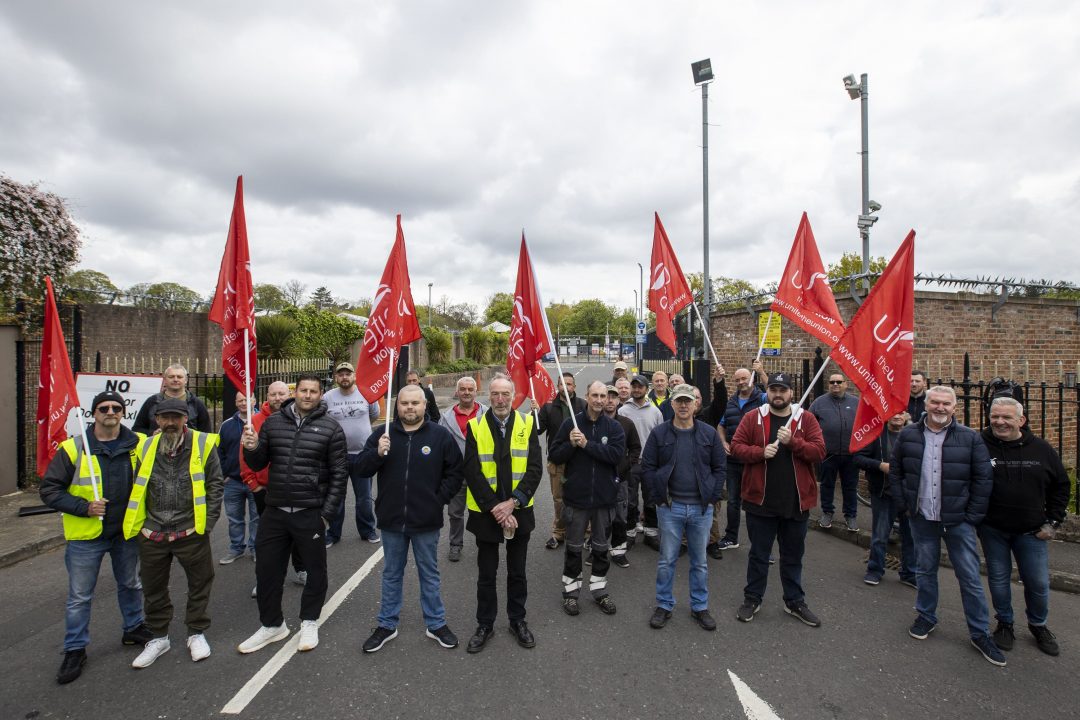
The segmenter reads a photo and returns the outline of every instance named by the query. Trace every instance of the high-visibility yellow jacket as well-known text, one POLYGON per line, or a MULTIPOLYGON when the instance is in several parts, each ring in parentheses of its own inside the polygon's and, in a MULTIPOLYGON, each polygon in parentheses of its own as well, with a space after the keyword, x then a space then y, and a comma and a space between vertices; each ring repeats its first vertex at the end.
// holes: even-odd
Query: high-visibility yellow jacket
MULTIPOLYGON (((90 502, 94 502, 94 489, 93 484, 95 477, 98 484, 99 495, 104 495, 102 469, 96 456, 85 454, 78 438, 71 437, 62 442, 59 447, 67 456, 75 469, 75 476, 67 489, 67 493, 90 502)), ((103 530, 103 518, 81 516, 62 512, 62 518, 65 540, 90 540, 99 537, 103 530)), ((136 471, 138 445, 129 452, 133 475, 136 471)), ((145 435, 137 434, 140 445, 145 439, 145 435)))
MULTIPOLYGON (((514 411, 516 416, 510 439, 510 449, 512 484, 511 491, 515 490, 526 473, 530 438, 534 429, 532 413, 527 415, 514 411)), ((468 421, 476 442, 481 471, 492 489, 496 492, 497 480, 497 465, 495 459, 495 440, 485 415, 480 415, 468 421)), ((477 512, 481 511, 471 491, 467 489, 467 508, 477 512)), ((533 506, 533 500, 530 496, 528 506, 533 506)))
MULTIPOLYGON (((161 437, 160 433, 141 441, 138 450, 140 461, 139 471, 135 479, 123 522, 124 538, 131 538, 138 534, 141 529, 146 517, 145 495, 149 479, 151 475, 161 437)), ((208 453, 213 452, 220 438, 215 434, 192 430, 192 446, 189 465, 194 508, 195 530, 198 534, 205 534, 207 517, 205 476, 208 453)))

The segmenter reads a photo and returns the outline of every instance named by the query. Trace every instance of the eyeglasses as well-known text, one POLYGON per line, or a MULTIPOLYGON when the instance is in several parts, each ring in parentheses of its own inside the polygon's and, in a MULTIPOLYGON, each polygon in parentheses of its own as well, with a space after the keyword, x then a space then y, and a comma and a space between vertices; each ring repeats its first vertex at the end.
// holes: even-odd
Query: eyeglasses
POLYGON ((843 380, 839 381, 831 381, 831 380, 827 382, 830 385, 841 385, 845 382, 843 380))
POLYGON ((124 408, 122 406, 112 405, 104 405, 102 406, 98 406, 95 411, 104 414, 121 414, 124 412, 124 408))

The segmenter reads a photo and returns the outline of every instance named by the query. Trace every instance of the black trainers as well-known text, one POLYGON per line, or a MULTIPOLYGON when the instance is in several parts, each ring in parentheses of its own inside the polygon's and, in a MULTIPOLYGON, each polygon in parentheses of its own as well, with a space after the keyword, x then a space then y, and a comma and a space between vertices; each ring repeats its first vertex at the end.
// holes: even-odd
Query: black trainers
POLYGON ((611 553, 610 558, 611 563, 621 568, 628 568, 630 565, 629 561, 624 554, 616 555, 611 553))
POLYGON ((793 606, 785 605, 785 612, 795 617, 810 627, 821 627, 821 620, 809 609, 805 602, 800 602, 793 606))
POLYGON ((743 602, 738 609, 736 615, 737 619, 743 622, 751 622, 756 614, 760 610, 761 603, 745 597, 743 602))
POLYGON ((715 631, 717 627, 716 622, 707 609, 699 611, 692 611, 691 616, 701 628, 707 631, 715 631))
POLYGON ((579 614, 580 610, 577 598, 571 597, 564 597, 562 605, 563 609, 568 615, 575 616, 579 614))
POLYGON ((706 546, 706 553, 710 558, 718 560, 722 559, 723 555, 719 543, 711 543, 706 546))
POLYGON ((374 653, 381 649, 386 643, 398 636, 397 628, 393 629, 385 628, 380 626, 374 629, 373 633, 363 644, 362 648, 365 653, 374 653))
POLYGON ((56 679, 58 684, 66 684, 71 682, 78 678, 81 674, 83 666, 86 662, 86 656, 85 649, 81 648, 64 652, 62 663, 57 674, 56 679))
POLYGON ((726 539, 726 538, 719 541, 718 545, 721 551, 738 549, 740 547, 740 543, 736 540, 726 539))
POLYGON ((441 647, 449 649, 454 648, 458 645, 458 640, 446 624, 434 630, 428 629, 425 632, 426 636, 436 641, 441 647))
POLYGON ((936 628, 936 624, 932 623, 920 616, 919 615, 909 629, 909 635, 918 640, 925 640, 932 631, 936 628))
POLYGON ((1007 663, 1004 653, 996 646, 991 638, 987 634, 976 638, 972 638, 971 643, 983 656, 987 661, 996 666, 1001 667, 1005 667, 1007 663))
POLYGON ((1012 623, 1006 623, 999 621, 992 635, 995 644, 1002 650, 1009 651, 1013 649, 1015 640, 1014 627, 1012 623))
POLYGON ((609 595, 605 595, 595 600, 595 601, 603 613, 610 615, 614 615, 617 609, 614 602, 609 595))
POLYGON ((145 646, 154 636, 144 622, 132 630, 123 632, 122 640, 122 644, 129 646, 136 645, 145 646))
POLYGON ((1059 654, 1059 647, 1055 636, 1045 625, 1041 626, 1029 625, 1028 628, 1033 635, 1040 650, 1049 655, 1056 656, 1059 654))
POLYGON ((670 611, 658 606, 654 610, 649 622, 650 627, 657 629, 663 628, 671 617, 673 613, 670 611))
POLYGON ((563 542, 552 536, 545 544, 545 548, 551 550, 557 549, 563 542))

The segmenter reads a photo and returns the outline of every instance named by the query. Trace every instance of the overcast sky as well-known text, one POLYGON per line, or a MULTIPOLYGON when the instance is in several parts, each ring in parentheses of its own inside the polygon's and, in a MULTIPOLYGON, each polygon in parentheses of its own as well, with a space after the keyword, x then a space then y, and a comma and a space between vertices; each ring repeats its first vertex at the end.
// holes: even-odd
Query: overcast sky
POLYGON ((779 278, 802 210, 808 212, 826 265, 860 246, 855 220, 860 208, 859 105, 843 91, 843 75, 869 73, 870 196, 884 207, 871 235, 871 254, 890 257, 910 227, 916 229, 917 272, 1080 281, 1076 226, 1080 211, 1080 2, 1056 2, 581 2, 111 2, 92 2, 8 2, 0 8, 0 173, 62 195, 83 232, 82 267, 103 271, 124 288, 138 282, 177 281, 206 294, 212 291, 225 239, 236 176, 243 173, 254 281, 280 283, 295 278, 349 300, 372 296, 394 237, 394 215, 402 213, 414 298, 425 305, 428 290, 482 307, 491 292, 513 290, 520 233, 525 229, 545 302, 596 297, 623 308, 633 305, 640 261, 648 268, 654 210, 660 213, 686 273, 702 270, 702 108, 689 63, 711 57, 716 78, 709 88, 710 265, 712 272, 765 284, 779 278))

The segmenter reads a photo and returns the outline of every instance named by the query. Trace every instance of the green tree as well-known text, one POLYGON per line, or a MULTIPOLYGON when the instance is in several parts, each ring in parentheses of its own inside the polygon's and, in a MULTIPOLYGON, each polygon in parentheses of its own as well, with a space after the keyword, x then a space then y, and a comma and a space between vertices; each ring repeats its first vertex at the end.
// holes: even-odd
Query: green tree
POLYGON ((546 310, 547 320, 554 339, 558 340, 556 336, 562 331, 562 325, 570 314, 572 310, 571 306, 565 303, 558 303, 550 302, 546 310))
MULTIPOLYGON (((763 287, 757 287, 748 281, 724 276, 712 277, 711 291, 714 304, 718 309, 725 309, 742 306, 739 302, 732 302, 737 298, 760 293, 767 290, 763 287)), ((701 303, 703 292, 703 273, 697 272, 687 276, 693 297, 695 302, 701 303)))
MULTIPOLYGON (((845 252, 838 262, 829 264, 827 272, 834 293, 845 293, 849 291, 851 281, 838 279, 845 277, 862 273, 862 255, 857 252, 845 252)), ((870 257, 869 268, 871 273, 879 273, 883 272, 888 262, 885 257, 870 257)), ((875 284, 878 278, 872 278, 870 282, 871 286, 875 284)))
POLYGON ((289 304, 285 297, 280 287, 267 283, 255 284, 253 290, 255 307, 260 310, 282 310, 289 304))
POLYGON ((64 289, 63 298, 82 305, 106 302, 110 300, 110 293, 120 293, 119 288, 113 284, 107 275, 99 271, 88 269, 81 269, 70 274, 65 278, 63 284, 64 289))
POLYGON ((478 315, 476 306, 468 303, 451 304, 447 296, 443 295, 434 308, 434 323, 458 330, 463 330, 477 323, 478 315))
POLYGON ((509 347, 509 333, 499 333, 492 331, 488 331, 488 343, 489 351, 487 363, 492 365, 505 366, 509 347))
POLYGON ((511 293, 501 292, 493 294, 489 299, 488 304, 485 310, 484 319, 485 325, 495 321, 510 325, 512 320, 514 298, 511 293))
POLYGON ((309 306, 302 309, 292 308, 286 309, 283 314, 296 320, 298 327, 295 337, 297 353, 307 357, 327 357, 331 364, 350 359, 350 346, 364 334, 362 328, 354 322, 327 310, 317 310, 313 307, 309 306))
POLYGON ((493 339, 491 336, 495 334, 487 331, 478 326, 474 326, 465 330, 462 336, 462 340, 466 357, 467 357, 479 363, 486 363, 492 350, 491 343, 493 339))
POLYGON ((309 305, 313 306, 316 310, 325 310, 335 306, 335 301, 330 291, 324 286, 320 286, 313 291, 310 298, 309 305))
POLYGON ((288 305, 299 307, 302 303, 306 290, 306 285, 298 280, 293 279, 288 281, 283 285, 280 288, 288 305))
POLYGON ((284 314, 257 317, 256 322, 256 330, 258 354, 260 358, 273 359, 282 359, 292 356, 296 350, 296 338, 299 326, 296 320, 284 314))
POLYGON ((161 282, 159 283, 143 283, 137 284, 128 289, 127 293, 132 296, 132 300, 135 307, 149 308, 180 311, 193 311, 199 309, 205 303, 202 297, 195 291, 185 286, 172 282, 161 282))
POLYGON ((436 365, 448 362, 452 353, 453 341, 449 332, 438 327, 430 326, 421 329, 424 340, 429 365, 436 365))
POLYGON ((608 329, 610 324, 615 319, 615 309, 598 299, 585 299, 574 304, 571 311, 562 324, 561 333, 565 334, 603 336, 608 329))
POLYGON ((59 280, 77 261, 80 247, 79 230, 69 215, 63 199, 52 193, 42 192, 37 185, 25 185, 0 174, 0 307, 11 307, 19 296, 41 298, 44 290, 43 276, 49 275, 59 280))
POLYGON ((636 326, 637 320, 635 311, 632 309, 626 309, 615 317, 611 324, 611 332, 612 336, 632 336, 636 334, 636 326))
POLYGON ((372 309, 372 299, 369 297, 362 297, 349 305, 347 312, 365 317, 369 317, 372 309))

